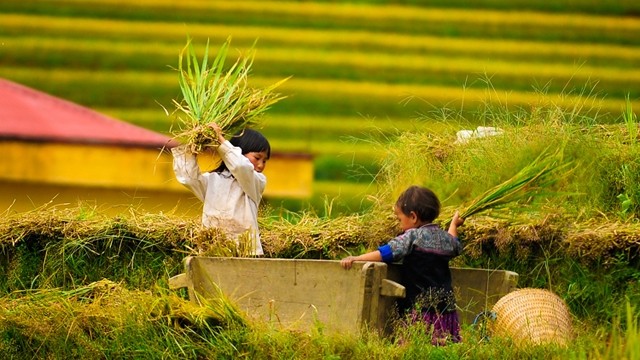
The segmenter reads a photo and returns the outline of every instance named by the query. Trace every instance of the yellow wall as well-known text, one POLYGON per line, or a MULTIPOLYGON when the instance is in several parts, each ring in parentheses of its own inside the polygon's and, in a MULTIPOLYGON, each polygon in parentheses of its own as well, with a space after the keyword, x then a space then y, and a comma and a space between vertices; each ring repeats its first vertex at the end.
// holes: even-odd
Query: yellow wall
MULTIPOLYGON (((310 197, 312 192, 313 172, 313 161, 311 157, 305 154, 273 154, 267 162, 264 172, 267 178, 267 187, 265 191, 265 196, 270 196, 286 198, 306 198, 310 197)), ((219 158, 210 155, 206 153, 198 157, 200 169, 204 171, 211 171, 219 165, 219 158)))
MULTIPOLYGON (((139 209, 168 212, 178 208, 178 213, 196 214, 200 212, 200 203, 189 191, 176 181, 172 168, 172 156, 168 153, 153 149, 113 146, 39 142, 0 141, 0 211, 10 207, 13 212, 31 210, 48 203, 77 205, 78 201, 94 203, 99 207, 115 211, 133 206, 139 209)), ((264 170, 268 180, 265 197, 299 198, 309 197, 312 191, 313 167, 312 159, 308 156, 282 155, 274 154, 264 170)), ((199 159, 203 169, 210 168, 211 159, 199 159)))
POLYGON ((111 215, 127 213, 132 209, 142 213, 161 213, 190 218, 196 218, 201 215, 202 205, 200 201, 188 192, 182 191, 155 191, 136 189, 116 189, 100 187, 86 187, 24 182, 14 182, 0 181, 0 214, 5 211, 14 212, 22 212, 31 211, 46 206, 52 206, 76 208, 80 207, 94 209, 98 212, 111 215))

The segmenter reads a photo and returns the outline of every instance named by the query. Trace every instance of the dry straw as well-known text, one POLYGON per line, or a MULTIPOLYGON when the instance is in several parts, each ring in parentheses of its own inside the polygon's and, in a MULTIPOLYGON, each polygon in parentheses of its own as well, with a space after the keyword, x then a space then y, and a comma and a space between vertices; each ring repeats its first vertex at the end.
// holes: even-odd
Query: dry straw
POLYGON ((621 250, 627 253, 634 253, 640 246, 640 223, 634 222, 627 222, 613 221, 603 218, 593 218, 581 223, 574 223, 571 230, 566 237, 566 242, 570 245, 569 250, 578 257, 583 260, 597 260, 602 261, 614 256, 621 250))
POLYGON ((192 152, 197 153, 202 152, 205 148, 219 146, 217 137, 208 125, 213 122, 219 125, 224 135, 233 135, 248 127, 254 127, 258 125, 259 116, 283 97, 273 91, 289 78, 287 78, 265 88, 260 89, 249 86, 248 78, 255 57, 255 43, 246 53, 241 55, 233 65, 225 70, 225 63, 230 43, 229 39, 222 45, 212 63, 209 62, 209 41, 200 64, 194 47, 190 38, 180 54, 178 68, 180 76, 179 83, 183 99, 181 101, 173 100, 178 115, 179 127, 174 133, 175 138, 189 146, 192 152))

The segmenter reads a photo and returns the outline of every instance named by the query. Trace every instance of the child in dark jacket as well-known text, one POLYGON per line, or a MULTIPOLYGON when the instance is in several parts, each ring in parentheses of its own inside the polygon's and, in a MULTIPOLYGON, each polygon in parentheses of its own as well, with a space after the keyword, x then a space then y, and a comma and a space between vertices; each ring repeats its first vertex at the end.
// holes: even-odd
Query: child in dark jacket
POLYGON ((394 209, 403 233, 394 238, 374 251, 357 256, 349 256, 341 260, 342 267, 350 269, 354 261, 381 261, 389 263, 402 260, 402 284, 406 289, 406 297, 398 303, 401 314, 409 317, 412 322, 420 321, 424 323, 426 330, 431 331, 433 345, 439 345, 448 341, 457 342, 461 341, 459 320, 453 292, 449 260, 461 253, 461 245, 458 239, 457 227, 465 222, 456 211, 447 232, 432 222, 438 217, 440 210, 440 201, 432 191, 423 187, 411 186, 402 193, 395 204, 394 209))

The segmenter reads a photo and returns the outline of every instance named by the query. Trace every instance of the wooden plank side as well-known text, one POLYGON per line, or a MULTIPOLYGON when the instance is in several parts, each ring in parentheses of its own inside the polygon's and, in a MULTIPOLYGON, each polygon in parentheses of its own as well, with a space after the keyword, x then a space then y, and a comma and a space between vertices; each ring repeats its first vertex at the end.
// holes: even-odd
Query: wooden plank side
POLYGON ((362 319, 361 314, 365 299, 363 295, 366 273, 355 267, 348 271, 343 270, 337 261, 277 259, 226 258, 194 257, 191 262, 194 291, 204 297, 212 297, 218 294, 217 285, 226 296, 237 302, 241 309, 247 312, 252 317, 278 323, 281 327, 297 329, 308 329, 319 321, 328 329, 339 331, 353 332, 358 330, 362 319))

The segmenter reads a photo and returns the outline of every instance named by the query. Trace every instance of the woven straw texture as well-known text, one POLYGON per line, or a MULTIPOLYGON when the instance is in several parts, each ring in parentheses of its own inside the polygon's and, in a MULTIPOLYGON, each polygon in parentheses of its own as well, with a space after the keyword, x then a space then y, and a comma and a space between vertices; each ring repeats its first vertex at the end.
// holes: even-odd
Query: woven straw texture
POLYGON ((494 336, 503 336, 512 338, 518 345, 537 345, 549 343, 554 343, 565 346, 573 336, 570 314, 568 308, 562 299, 550 291, 540 289, 526 288, 514 291, 501 298, 493 307, 496 318, 490 327, 494 336))

